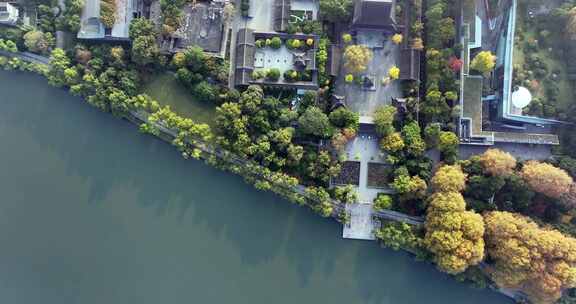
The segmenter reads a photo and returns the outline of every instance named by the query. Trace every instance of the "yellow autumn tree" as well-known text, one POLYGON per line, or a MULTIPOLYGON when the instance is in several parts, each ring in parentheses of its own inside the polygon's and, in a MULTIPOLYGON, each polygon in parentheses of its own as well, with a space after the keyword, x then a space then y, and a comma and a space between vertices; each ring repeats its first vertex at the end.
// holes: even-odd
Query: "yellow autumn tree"
POLYGON ((495 66, 496 62, 496 56, 494 55, 489 51, 481 51, 481 52, 477 54, 471 62, 470 64, 470 68, 485 74, 493 70, 495 66))
POLYGON ((180 68, 185 66, 186 64, 186 57, 184 53, 182 52, 178 52, 173 56, 172 61, 172 62, 176 67, 180 68))
POLYGON ((459 165, 446 165, 439 168, 433 177, 431 181, 432 186, 435 192, 460 192, 464 190, 466 185, 466 181, 467 177, 459 165))
POLYGON ((488 254, 495 262, 491 269, 491 276, 499 287, 520 289, 529 296, 533 303, 554 303, 561 295, 563 289, 576 287, 576 239, 565 236, 558 231, 542 229, 538 225, 528 218, 517 214, 496 211, 485 214, 486 236, 486 246, 488 254))
POLYGON ((523 165, 521 172, 521 176, 534 191, 541 193, 552 198, 559 198, 569 192, 570 188, 573 183, 573 179, 563 170, 546 163, 542 163, 537 161, 530 161, 523 165))
POLYGON ((392 153, 400 151, 405 147, 405 144, 400 133, 399 132, 395 132, 390 134, 383 138, 380 145, 383 150, 387 152, 392 153))
POLYGON ((574 7, 568 12, 568 16, 566 26, 566 33, 568 34, 568 38, 572 39, 576 39, 576 7, 574 7))
POLYGON ((438 192, 431 197, 430 204, 428 208, 425 227, 426 231, 423 245, 435 255, 435 261, 439 269, 447 273, 454 274, 460 273, 464 271, 470 266, 480 263, 484 257, 484 224, 481 216, 471 211, 466 211, 466 205, 463 196, 457 192, 438 192))
POLYGON ((402 43, 403 39, 403 38, 402 34, 394 34, 391 39, 393 43, 397 44, 398 45, 402 43))
POLYGON ((472 211, 466 211, 466 203, 460 191, 465 190, 466 176, 458 165, 440 167, 432 179, 432 187, 436 192, 430 198, 426 218, 424 244, 428 250, 434 254, 434 259, 439 269, 450 274, 457 274, 463 272, 470 266, 480 263, 484 257, 484 224, 481 216, 472 211))
POLYGON ((396 66, 394 66, 389 69, 388 74, 391 79, 394 80, 398 79, 400 76, 400 69, 396 66))
POLYGON ((344 52, 344 64, 347 70, 352 73, 360 73, 366 70, 369 63, 373 59, 373 54, 371 50, 367 47, 363 45, 351 45, 347 46, 344 52))
POLYGON ((509 175, 513 173, 516 167, 517 163, 516 159, 511 154, 498 149, 489 149, 480 156, 480 161, 485 171, 492 175, 496 176, 505 175, 509 175))

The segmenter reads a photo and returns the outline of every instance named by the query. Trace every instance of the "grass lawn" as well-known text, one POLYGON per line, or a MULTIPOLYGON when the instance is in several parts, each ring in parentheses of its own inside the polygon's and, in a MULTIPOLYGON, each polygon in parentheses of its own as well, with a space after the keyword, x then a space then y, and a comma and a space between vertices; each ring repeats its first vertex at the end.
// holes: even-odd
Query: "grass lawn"
POLYGON ((175 112, 181 116, 190 118, 199 123, 205 123, 214 127, 215 105, 197 100, 176 80, 172 74, 165 73, 153 76, 153 78, 148 81, 144 88, 144 92, 164 106, 167 105, 175 112))

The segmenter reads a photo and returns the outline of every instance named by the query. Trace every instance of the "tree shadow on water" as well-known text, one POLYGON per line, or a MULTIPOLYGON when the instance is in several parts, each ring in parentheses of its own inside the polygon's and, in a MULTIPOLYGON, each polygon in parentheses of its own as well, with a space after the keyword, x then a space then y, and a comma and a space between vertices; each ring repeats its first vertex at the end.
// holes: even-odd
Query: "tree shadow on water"
POLYGON ((124 187, 135 193, 138 204, 144 208, 151 209, 159 216, 172 216, 181 222, 188 221, 207 227, 214 237, 224 237, 237 247, 243 262, 250 264, 260 264, 273 258, 278 254, 281 244, 280 240, 284 235, 295 207, 288 205, 275 195, 260 192, 245 184, 240 177, 214 169, 199 161, 182 159, 175 148, 151 136, 138 133, 136 126, 94 109, 78 98, 71 96, 63 90, 47 87, 43 79, 27 74, 15 73, 10 77, 17 77, 19 83, 27 84, 6 93, 10 101, 0 99, 0 117, 10 125, 25 130, 42 149, 56 153, 63 162, 67 174, 80 177, 89 187, 89 204, 99 204, 104 201, 112 189, 124 187), (34 90, 25 89, 39 83, 34 90))

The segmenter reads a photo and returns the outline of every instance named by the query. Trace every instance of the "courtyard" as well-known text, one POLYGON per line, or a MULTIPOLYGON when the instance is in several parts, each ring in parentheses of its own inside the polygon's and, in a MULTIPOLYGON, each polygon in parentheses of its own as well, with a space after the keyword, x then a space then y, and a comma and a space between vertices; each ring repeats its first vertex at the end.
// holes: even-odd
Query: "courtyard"
POLYGON ((388 70, 394 66, 400 67, 400 46, 395 44, 390 40, 381 35, 375 35, 374 32, 358 32, 357 39, 357 43, 367 45, 373 51, 373 57, 366 70, 361 75, 369 78, 373 81, 373 86, 368 88, 360 84, 345 82, 346 71, 342 65, 336 84, 335 93, 345 97, 347 107, 351 110, 357 112, 362 117, 371 117, 377 107, 384 105, 390 104, 393 98, 402 97, 401 80, 394 80, 387 84, 383 84, 383 79, 388 77, 388 70))
POLYGON ((340 176, 332 180, 332 184, 351 184, 357 188, 360 202, 371 204, 378 194, 390 192, 390 190, 387 186, 388 182, 385 178, 389 167, 385 165, 385 156, 380 150, 378 138, 374 135, 370 133, 360 133, 358 136, 348 143, 346 147, 346 161, 343 166, 340 176))

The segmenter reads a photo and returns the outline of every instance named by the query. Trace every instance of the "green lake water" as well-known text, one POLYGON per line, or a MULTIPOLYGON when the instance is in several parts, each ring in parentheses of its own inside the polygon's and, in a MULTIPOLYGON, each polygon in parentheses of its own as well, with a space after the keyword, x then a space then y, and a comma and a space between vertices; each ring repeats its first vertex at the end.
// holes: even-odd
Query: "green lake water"
POLYGON ((375 242, 341 240, 341 225, 331 220, 323 219, 272 194, 258 191, 244 183, 239 177, 211 168, 198 161, 184 161, 171 146, 152 137, 138 133, 137 127, 96 110, 62 90, 49 87, 41 77, 24 73, 0 72, 0 253, 0 304, 179 304, 183 303, 220 304, 274 304, 315 303, 348 304, 378 303, 387 304, 511 304, 509 300, 494 292, 468 287, 435 270, 433 266, 415 261, 405 253, 380 248, 375 242))
POLYGON ((192 118, 194 121, 208 124, 214 126, 215 105, 208 102, 204 102, 193 98, 185 87, 184 87, 175 79, 173 74, 166 73, 153 76, 153 78, 144 86, 144 92, 157 101, 162 105, 168 105, 174 111, 182 116, 192 118))

